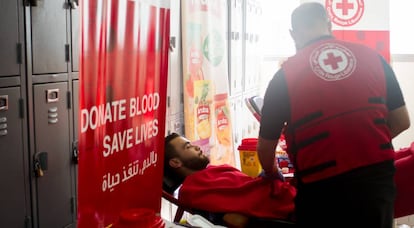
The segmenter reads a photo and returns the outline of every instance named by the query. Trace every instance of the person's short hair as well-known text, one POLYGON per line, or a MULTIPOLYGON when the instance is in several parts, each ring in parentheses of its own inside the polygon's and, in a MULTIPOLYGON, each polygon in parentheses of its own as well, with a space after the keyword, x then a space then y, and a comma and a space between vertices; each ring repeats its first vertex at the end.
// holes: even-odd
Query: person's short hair
POLYGON ((178 137, 180 137, 180 135, 174 132, 170 134, 165 137, 165 147, 164 145, 165 151, 165 161, 168 161, 173 158, 178 156, 178 154, 174 147, 169 143, 174 139, 178 137))
POLYGON ((293 11, 291 15, 291 25, 293 30, 295 30, 312 27, 321 22, 328 22, 330 21, 329 17, 325 8, 321 3, 315 2, 308 2, 302 4, 293 11))

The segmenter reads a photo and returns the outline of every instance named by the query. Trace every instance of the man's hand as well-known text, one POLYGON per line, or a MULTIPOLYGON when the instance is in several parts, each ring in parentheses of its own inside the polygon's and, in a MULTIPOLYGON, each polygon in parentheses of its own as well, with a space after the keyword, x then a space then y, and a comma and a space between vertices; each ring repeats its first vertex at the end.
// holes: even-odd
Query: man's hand
POLYGON ((277 180, 285 181, 285 179, 282 173, 278 169, 276 166, 271 172, 266 172, 264 169, 259 175, 259 177, 263 177, 261 178, 269 180, 274 180, 279 179, 277 180))

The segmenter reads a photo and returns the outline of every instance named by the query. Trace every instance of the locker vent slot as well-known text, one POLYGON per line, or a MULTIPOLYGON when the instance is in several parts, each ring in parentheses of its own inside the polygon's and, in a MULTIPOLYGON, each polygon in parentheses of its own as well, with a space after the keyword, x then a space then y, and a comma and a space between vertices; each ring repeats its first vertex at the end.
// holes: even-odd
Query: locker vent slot
POLYGON ((53 107, 48 109, 48 123, 51 124, 56 124, 58 121, 58 109, 57 107, 53 107))
POLYGON ((6 136, 8 132, 7 129, 7 118, 5 117, 0 117, 0 136, 6 136))

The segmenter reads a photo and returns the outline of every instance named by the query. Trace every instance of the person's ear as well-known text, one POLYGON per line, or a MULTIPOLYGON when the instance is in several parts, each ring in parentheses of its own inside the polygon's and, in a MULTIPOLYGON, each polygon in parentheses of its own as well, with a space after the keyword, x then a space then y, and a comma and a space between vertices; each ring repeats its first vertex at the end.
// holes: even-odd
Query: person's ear
POLYGON ((174 168, 178 168, 182 166, 182 163, 180 159, 176 158, 173 158, 169 160, 169 165, 174 168))
POLYGON ((301 37, 299 36, 297 30, 290 29, 290 31, 289 29, 290 35, 294 42, 296 49, 297 50, 299 50, 301 46, 300 40, 297 38, 301 37))
POLYGON ((299 31, 291 29, 289 30, 290 34, 290 35, 293 40, 296 46, 299 42, 298 37, 299 37, 298 32, 299 31))
POLYGON ((326 23, 328 23, 328 30, 331 35, 332 33, 332 24, 330 20, 326 23))

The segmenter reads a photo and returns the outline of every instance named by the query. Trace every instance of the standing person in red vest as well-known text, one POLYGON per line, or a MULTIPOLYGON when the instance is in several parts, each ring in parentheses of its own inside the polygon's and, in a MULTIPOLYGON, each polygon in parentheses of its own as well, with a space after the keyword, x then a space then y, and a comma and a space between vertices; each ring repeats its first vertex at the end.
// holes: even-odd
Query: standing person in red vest
POLYGON ((295 167, 295 175, 297 179, 297 195, 295 199, 296 219, 299 227, 364 227, 387 228, 393 227, 393 218, 394 200, 396 192, 394 182, 394 150, 390 140, 409 127, 410 121, 401 91, 393 71, 387 62, 376 52, 364 46, 338 40, 333 37, 331 31, 331 23, 323 5, 316 3, 304 3, 295 9, 291 16, 292 29, 291 34, 298 52, 286 61, 270 82, 265 93, 259 135, 258 151, 261 164, 267 176, 278 175, 274 160, 274 151, 283 126, 287 122, 287 129, 285 134, 289 156, 295 167))

